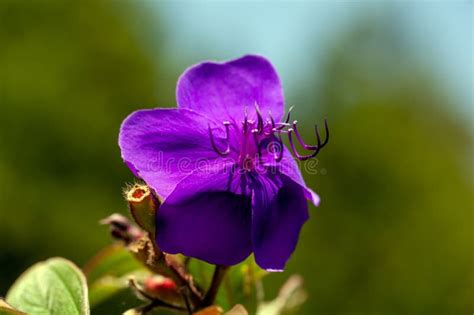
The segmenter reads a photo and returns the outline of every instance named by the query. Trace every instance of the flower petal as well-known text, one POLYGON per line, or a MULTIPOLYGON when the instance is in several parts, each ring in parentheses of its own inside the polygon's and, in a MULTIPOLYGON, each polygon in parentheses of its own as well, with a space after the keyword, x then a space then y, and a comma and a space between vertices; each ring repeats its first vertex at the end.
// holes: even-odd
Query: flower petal
MULTIPOLYGON (((275 169, 283 174, 284 174, 300 185, 304 190, 304 194, 307 200, 311 201, 315 206, 319 206, 320 202, 320 198, 314 191, 307 187, 303 178, 297 162, 285 146, 283 149, 283 156, 280 162, 271 161, 265 164, 266 167, 270 167, 275 169)), ((312 160, 305 163, 311 163, 314 161, 312 160)))
MULTIPOLYGON (((133 112, 123 123, 120 130, 119 143, 123 159, 135 175, 140 177, 162 197, 166 198, 176 185, 180 181, 194 170, 199 163, 210 163, 220 157, 211 147, 208 130, 207 118, 195 112, 183 109, 153 109, 133 112)), ((219 146, 225 147, 223 140, 217 132, 215 140, 219 146)))
POLYGON ((256 115, 254 108, 256 102, 259 106, 263 114, 267 114, 270 110, 277 122, 282 118, 284 110, 284 97, 280 80, 272 64, 264 57, 252 55, 248 55, 241 58, 222 63, 212 62, 206 62, 198 64, 186 70, 179 79, 177 86, 177 97, 178 107, 191 109, 204 114, 219 121, 226 120, 233 120, 239 123, 244 119, 245 107, 248 107, 249 118, 255 119, 256 115))
POLYGON ((253 189, 252 204, 252 228, 253 248, 257 264, 264 269, 271 271, 282 271, 287 261, 296 247, 300 231, 303 225, 309 217, 307 204, 304 194, 304 189, 287 176, 282 174, 269 177, 260 176, 259 180, 253 189))
POLYGON ((158 245, 163 251, 174 254, 179 253, 206 261, 213 264, 226 265, 234 265, 244 260, 252 252, 250 197, 232 192, 231 184, 234 180, 234 175, 229 164, 217 167, 197 170, 181 181, 161 206, 157 214, 156 232, 158 245))

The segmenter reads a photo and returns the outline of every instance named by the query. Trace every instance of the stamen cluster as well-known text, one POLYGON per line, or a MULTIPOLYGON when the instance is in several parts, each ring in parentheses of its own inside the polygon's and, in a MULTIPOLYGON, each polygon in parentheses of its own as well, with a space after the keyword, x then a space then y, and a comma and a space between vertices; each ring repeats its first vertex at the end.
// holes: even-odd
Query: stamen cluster
MULTIPOLYGON (((292 106, 289 110, 284 121, 275 123, 270 111, 268 114, 268 119, 264 119, 258 104, 254 104, 257 117, 257 122, 248 118, 247 110, 245 110, 245 114, 241 129, 237 129, 241 134, 240 140, 239 163, 244 169, 251 169, 255 158, 258 162, 262 156, 262 143, 271 144, 267 146, 267 152, 272 153, 275 161, 280 162, 283 156, 283 145, 282 134, 286 134, 292 151, 295 156, 298 160, 303 161, 316 157, 322 148, 327 145, 329 138, 329 132, 327 120, 325 118, 325 128, 326 138, 322 141, 317 124, 315 127, 315 132, 317 140, 317 145, 312 145, 306 144, 300 134, 297 127, 298 121, 294 120, 291 124, 289 123, 291 114, 292 106), (311 153, 304 155, 299 154, 295 146, 293 138, 293 133, 303 148, 308 151, 312 151, 311 153), (249 143, 249 134, 252 142, 254 143, 249 143)), ((226 133, 226 146, 225 150, 221 150, 217 147, 210 124, 208 127, 211 145, 214 151, 221 156, 228 156, 231 152, 230 127, 239 128, 227 120, 223 122, 226 133)))

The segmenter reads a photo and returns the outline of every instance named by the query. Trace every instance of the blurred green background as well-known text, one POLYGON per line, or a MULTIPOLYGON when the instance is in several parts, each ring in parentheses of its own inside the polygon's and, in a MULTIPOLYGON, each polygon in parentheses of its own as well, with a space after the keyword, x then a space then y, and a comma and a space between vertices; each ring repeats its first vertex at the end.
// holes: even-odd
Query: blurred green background
POLYGON ((474 310, 474 228, 473 113, 473 2, 443 2, 250 2, 78 1, 24 1, 0 0, 0 297, 24 269, 38 260, 53 256, 65 256, 80 265, 111 240, 105 228, 98 225, 98 220, 113 212, 127 213, 120 189, 134 178, 121 161, 117 143, 118 127, 127 114, 139 108, 175 105, 174 91, 177 78, 187 66, 205 59, 225 60, 249 53, 261 53, 273 61, 284 83, 287 105, 295 105, 294 117, 301 121, 307 137, 311 137, 312 126, 328 116, 332 141, 319 157, 318 174, 304 174, 308 184, 322 196, 322 206, 310 209, 312 218, 304 228, 298 247, 285 273, 271 275, 265 281, 269 298, 276 294, 278 286, 292 273, 303 274, 310 297, 300 314, 471 314, 474 310))

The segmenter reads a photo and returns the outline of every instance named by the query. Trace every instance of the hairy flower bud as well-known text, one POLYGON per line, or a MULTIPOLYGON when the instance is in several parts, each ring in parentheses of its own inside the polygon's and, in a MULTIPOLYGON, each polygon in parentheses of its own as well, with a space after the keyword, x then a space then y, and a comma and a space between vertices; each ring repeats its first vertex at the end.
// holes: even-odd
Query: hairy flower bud
POLYGON ((119 214, 113 214, 108 217, 101 220, 99 224, 107 225, 109 226, 111 235, 116 239, 123 241, 126 245, 137 239, 141 237, 143 233, 139 228, 134 225, 125 217, 119 214))
POLYGON ((160 201, 153 194, 148 186, 139 184, 136 184, 131 187, 125 191, 125 197, 128 203, 131 214, 135 222, 144 230, 153 235, 154 235, 155 231, 155 215, 160 205, 160 201))

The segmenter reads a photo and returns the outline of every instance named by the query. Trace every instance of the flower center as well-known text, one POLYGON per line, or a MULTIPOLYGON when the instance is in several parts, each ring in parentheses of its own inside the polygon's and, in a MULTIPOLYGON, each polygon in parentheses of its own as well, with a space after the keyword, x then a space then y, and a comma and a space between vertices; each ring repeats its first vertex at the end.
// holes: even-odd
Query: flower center
POLYGON ((265 120, 258 105, 256 103, 255 108, 257 119, 256 121, 248 119, 247 110, 245 110, 244 119, 241 126, 225 121, 223 123, 226 133, 226 146, 225 150, 219 149, 214 139, 210 125, 208 125, 211 145, 215 152, 221 156, 226 156, 233 151, 237 151, 237 163, 243 170, 250 171, 254 169, 264 159, 267 161, 272 158, 275 162, 280 162, 283 157, 284 150, 282 138, 282 134, 287 134, 291 150, 297 159, 302 161, 314 158, 319 152, 329 141, 329 131, 327 121, 325 119, 325 129, 326 137, 322 142, 317 125, 315 125, 315 132, 317 140, 317 145, 309 145, 304 142, 297 128, 298 121, 289 124, 292 107, 288 112, 284 121, 276 123, 269 111, 268 116, 265 120), (300 155, 296 149, 293 140, 293 133, 302 147, 307 150, 312 152, 306 155, 300 155), (238 141, 231 141, 231 126, 235 134, 238 141), (237 144, 231 147, 231 143, 237 144))
POLYGON ((255 166, 254 162, 254 158, 250 156, 246 155, 244 156, 240 155, 239 160, 239 166, 243 169, 247 171, 249 171, 253 170, 255 166))

